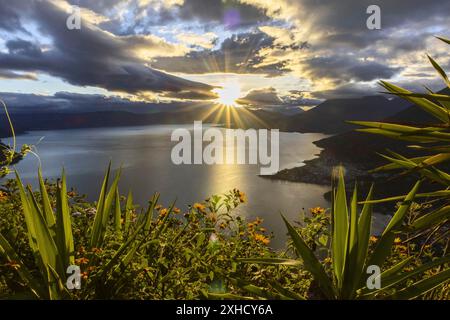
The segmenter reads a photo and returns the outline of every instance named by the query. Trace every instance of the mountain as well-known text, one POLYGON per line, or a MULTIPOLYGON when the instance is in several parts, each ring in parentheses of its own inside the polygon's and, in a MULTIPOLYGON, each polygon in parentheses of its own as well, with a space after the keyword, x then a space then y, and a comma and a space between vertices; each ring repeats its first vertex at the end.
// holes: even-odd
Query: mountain
MULTIPOLYGON (((253 128, 257 129, 262 128, 278 128, 279 124, 284 122, 286 117, 280 113, 262 110, 250 110, 246 109, 238 112, 233 109, 221 109, 208 106, 200 106, 198 107, 180 108, 175 111, 173 110, 155 113, 135 113, 123 111, 106 111, 75 113, 61 112, 55 112, 47 113, 43 112, 33 113, 14 113, 10 115, 16 134, 34 130, 49 130, 82 128, 105 127, 129 126, 159 124, 192 124, 194 121, 201 120, 205 123, 209 123, 222 124, 231 128, 240 128, 244 129, 253 128)), ((6 116, 0 116, 0 137, 5 137, 10 136, 10 129, 6 116)))
POLYGON ((348 120, 365 120, 369 121, 378 120, 391 116, 403 110, 408 107, 408 103, 401 99, 395 99, 389 100, 382 96, 378 95, 376 96, 368 96, 360 98, 338 99, 331 99, 326 101, 314 108, 310 110, 297 115, 291 116, 287 123, 285 128, 290 131, 309 132, 316 132, 330 134, 334 134, 349 131, 356 127, 345 122, 348 120))

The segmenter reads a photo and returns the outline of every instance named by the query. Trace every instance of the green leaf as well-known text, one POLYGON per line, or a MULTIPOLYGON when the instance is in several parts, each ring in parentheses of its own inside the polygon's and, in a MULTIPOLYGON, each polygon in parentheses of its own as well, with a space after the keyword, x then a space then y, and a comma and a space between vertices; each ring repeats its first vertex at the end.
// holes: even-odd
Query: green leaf
POLYGON ((130 190, 128 194, 125 209, 125 213, 124 230, 125 234, 128 234, 129 226, 130 226, 131 216, 133 212, 134 208, 133 203, 133 196, 131 190, 130 190))
POLYGON ((303 265, 303 262, 299 260, 280 258, 239 258, 241 259, 237 259, 237 261, 245 263, 263 264, 272 265, 278 265, 295 266, 299 266, 303 265))
POLYGON ((333 256, 332 258, 333 268, 337 281, 338 288, 341 289, 343 285, 344 275, 344 269, 346 264, 348 241, 349 226, 348 219, 348 211, 343 171, 343 167, 338 167, 338 184, 332 207, 333 222, 332 251, 333 256))
POLYGON ((282 218, 287 228, 296 250, 298 254, 303 260, 304 266, 306 270, 310 272, 318 283, 324 295, 330 299, 334 299, 334 294, 333 287, 331 281, 328 277, 322 265, 315 256, 313 251, 309 248, 295 229, 291 225, 282 214, 282 218))
POLYGON ((428 55, 427 56, 431 63, 436 70, 444 80, 447 86, 450 88, 450 81, 447 76, 445 72, 435 60, 428 55))
POLYGON ((61 184, 57 186, 56 199, 56 216, 57 221, 56 230, 56 243, 59 251, 63 260, 63 265, 65 270, 69 265, 74 265, 74 241, 72 231, 72 226, 70 212, 67 195, 67 187, 65 173, 63 169, 61 181, 61 184))
POLYGON ((368 262, 367 266, 372 265, 376 265, 381 268, 387 256, 390 254, 393 242, 396 235, 394 231, 401 226, 420 185, 420 180, 414 186, 389 222, 387 226, 383 232, 373 253, 368 262))
POLYGON ((13 248, 5 238, 0 233, 0 256, 2 256, 9 262, 17 264, 19 266, 15 269, 20 277, 25 283, 29 288, 32 293, 38 298, 42 299, 46 296, 45 292, 40 284, 36 281, 34 277, 25 265, 13 248))
POLYGON ((407 227, 408 230, 411 231, 415 232, 434 226, 438 223, 446 219, 450 219, 450 205, 448 205, 441 208, 430 213, 420 217, 407 227))
POLYGON ((401 300, 413 299, 418 297, 421 295, 450 281, 450 270, 449 268, 439 273, 428 278, 424 279, 409 286, 393 294, 390 298, 401 300))

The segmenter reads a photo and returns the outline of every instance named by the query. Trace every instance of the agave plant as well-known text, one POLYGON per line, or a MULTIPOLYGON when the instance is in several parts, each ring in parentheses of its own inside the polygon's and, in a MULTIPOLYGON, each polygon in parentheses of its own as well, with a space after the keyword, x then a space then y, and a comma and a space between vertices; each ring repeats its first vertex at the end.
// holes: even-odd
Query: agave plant
MULTIPOLYGON (((394 95, 405 99, 417 106, 436 119, 437 123, 432 124, 425 126, 391 123, 362 121, 350 121, 348 122, 366 127, 357 130, 363 132, 382 135, 391 138, 411 142, 416 144, 409 145, 410 148, 429 153, 428 155, 418 157, 408 158, 396 153, 390 151, 388 155, 381 155, 391 163, 372 170, 373 172, 399 170, 403 170, 403 174, 408 173, 416 172, 431 181, 443 186, 443 190, 428 194, 422 196, 431 197, 448 198, 450 194, 448 188, 450 185, 450 175, 437 167, 439 165, 450 160, 450 95, 441 93, 439 94, 427 89, 428 93, 414 93, 387 82, 381 81, 380 83, 387 91, 386 93, 394 95)), ((446 86, 450 89, 450 81, 444 70, 440 66, 434 59, 428 56, 431 63, 438 73, 443 79, 446 86)), ((450 45, 450 40, 440 37, 437 38, 450 45)), ((388 201, 396 200, 396 198, 392 198, 388 201)), ((450 218, 448 212, 446 218, 450 218)))
MULTIPOLYGON (((450 262, 450 255, 427 262, 407 273, 401 271, 412 262, 411 257, 389 268, 383 268, 391 252, 395 237, 405 229, 404 222, 412 202, 420 186, 420 181, 416 183, 409 193, 405 196, 400 206, 390 220, 373 251, 369 252, 369 238, 371 234, 372 214, 372 188, 369 192, 361 212, 358 215, 358 194, 356 186, 348 207, 343 170, 339 168, 337 185, 333 190, 332 216, 330 256, 332 262, 331 273, 326 271, 324 266, 294 227, 283 217, 284 222, 297 254, 302 259, 260 258, 240 260, 246 263, 259 263, 275 265, 285 265, 309 271, 317 284, 320 295, 328 299, 370 299, 380 296, 384 298, 408 299, 417 297, 431 290, 449 280, 450 272, 448 268, 432 276, 417 282, 413 282, 417 276, 430 269, 450 262), (378 266, 382 272, 379 276, 381 285, 379 289, 371 290, 367 287, 368 271, 369 266, 378 266), (389 290, 403 284, 402 290, 389 290)), ((274 286, 277 294, 287 298, 298 299, 299 295, 286 289, 274 286)), ((416 227, 424 228, 434 223, 433 219, 419 221, 415 226, 407 226, 411 228, 416 227)))

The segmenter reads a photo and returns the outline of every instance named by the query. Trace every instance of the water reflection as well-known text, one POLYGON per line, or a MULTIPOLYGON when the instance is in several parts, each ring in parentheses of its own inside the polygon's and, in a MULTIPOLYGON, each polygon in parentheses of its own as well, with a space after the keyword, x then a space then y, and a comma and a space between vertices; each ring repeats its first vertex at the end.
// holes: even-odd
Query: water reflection
MULTIPOLYGON (((279 246, 284 240, 285 229, 281 222, 279 211, 294 221, 300 209, 327 204, 323 197, 328 187, 299 183, 269 180, 259 177, 259 167, 255 165, 173 165, 170 158, 172 146, 176 143, 170 141, 171 131, 181 126, 158 125, 140 127, 84 129, 51 131, 35 131, 17 137, 18 144, 34 144, 44 137, 36 147, 42 162, 44 175, 49 178, 59 177, 63 165, 67 172, 69 185, 76 187, 80 192, 88 194, 92 200, 96 199, 107 164, 111 159, 116 170, 120 165, 124 168, 120 186, 122 194, 132 189, 136 202, 145 205, 153 192, 160 192, 165 205, 176 199, 178 208, 189 204, 206 198, 213 194, 223 193, 237 187, 248 195, 249 202, 240 208, 239 213, 249 217, 259 216, 264 218, 266 227, 275 233, 274 245, 279 246)), ((320 150, 311 142, 321 139, 325 135, 317 134, 280 133, 280 168, 297 167, 304 160, 313 158, 320 150)), ((17 168, 25 181, 34 184, 38 161, 31 155, 18 164, 17 168)))

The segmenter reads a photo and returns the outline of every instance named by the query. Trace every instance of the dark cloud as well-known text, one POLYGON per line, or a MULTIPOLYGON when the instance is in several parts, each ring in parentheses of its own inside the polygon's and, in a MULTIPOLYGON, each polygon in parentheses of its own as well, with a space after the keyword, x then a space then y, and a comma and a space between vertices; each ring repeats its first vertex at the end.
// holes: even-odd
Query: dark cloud
POLYGON ((180 4, 175 4, 169 7, 159 6, 155 6, 155 3, 143 4, 136 0, 129 0, 127 6, 132 16, 131 22, 129 22, 127 28, 121 30, 116 26, 120 22, 118 17, 115 17, 113 8, 123 0, 70 0, 70 4, 77 5, 90 9, 98 13, 109 16, 113 20, 101 24, 110 30, 114 30, 123 34, 130 34, 135 33, 137 29, 145 30, 148 26, 163 25, 177 21, 185 21, 199 22, 205 25, 220 25, 228 29, 235 29, 254 26, 269 19, 264 10, 248 4, 243 3, 237 0, 185 0, 180 4))
POLYGON ((21 22, 19 14, 13 9, 10 3, 7 3, 10 1, 6 1, 2 0, 4 1, 0 1, 0 29, 3 29, 7 31, 21 31, 26 32, 26 31, 21 22))
POLYGON ((392 77, 396 74, 401 71, 401 68, 387 66, 377 62, 356 60, 355 57, 349 56, 330 56, 326 57, 314 57, 303 62, 303 66, 304 70, 311 79, 334 79, 337 84, 338 83, 353 81, 368 81, 380 79, 388 79, 392 77))
POLYGON ((276 89, 271 87, 268 88, 254 89, 248 92, 246 96, 236 101, 240 104, 251 105, 280 105, 284 103, 280 98, 276 89))
POLYGON ((7 70, 0 70, 0 79, 14 79, 33 80, 37 80, 37 79, 36 75, 29 73, 19 73, 7 70))
POLYGON ((18 39, 7 42, 8 53, 0 53, 0 69, 25 71, 30 72, 40 71, 63 79, 74 85, 85 86, 96 86, 111 90, 136 94, 147 91, 160 92, 197 91, 201 92, 212 90, 210 86, 176 77, 147 67, 145 60, 136 56, 133 50, 154 48, 158 50, 171 49, 169 45, 155 39, 142 36, 117 37, 86 23, 82 25, 82 30, 70 30, 65 27, 68 14, 49 2, 31 2, 28 13, 30 18, 39 24, 41 31, 52 39, 54 47, 42 52, 38 45, 27 41, 18 39))
POLYGON ((153 67, 164 70, 168 72, 178 72, 191 74, 204 73, 221 73, 225 72, 244 73, 256 73, 274 75, 279 75, 290 70, 285 67, 286 61, 281 61, 261 67, 256 66, 263 61, 263 57, 258 55, 259 50, 263 48, 270 48, 274 46, 274 39, 263 32, 253 32, 238 34, 224 40, 219 49, 215 50, 210 50, 196 51, 188 54, 182 57, 159 57, 152 64, 153 67))
POLYGON ((23 93, 0 93, 0 99, 4 100, 7 105, 10 112, 15 113, 55 112, 76 112, 113 111, 125 111, 137 113, 143 113, 165 111, 187 105, 186 103, 182 105, 175 103, 151 103, 139 101, 135 101, 117 96, 106 96, 99 94, 82 94, 66 92, 58 92, 53 95, 23 94, 23 93))
POLYGON ((300 106, 314 106, 319 104, 324 101, 323 100, 309 97, 309 95, 307 96, 305 92, 298 90, 290 90, 287 95, 281 97, 282 100, 285 105, 300 106))
POLYGON ((191 20, 196 19, 206 23, 219 23, 228 28, 233 29, 241 27, 255 25, 263 21, 269 20, 264 11, 248 4, 244 4, 234 0, 210 0, 206 1, 202 0, 185 0, 183 4, 179 8, 179 17, 185 20, 191 20))

